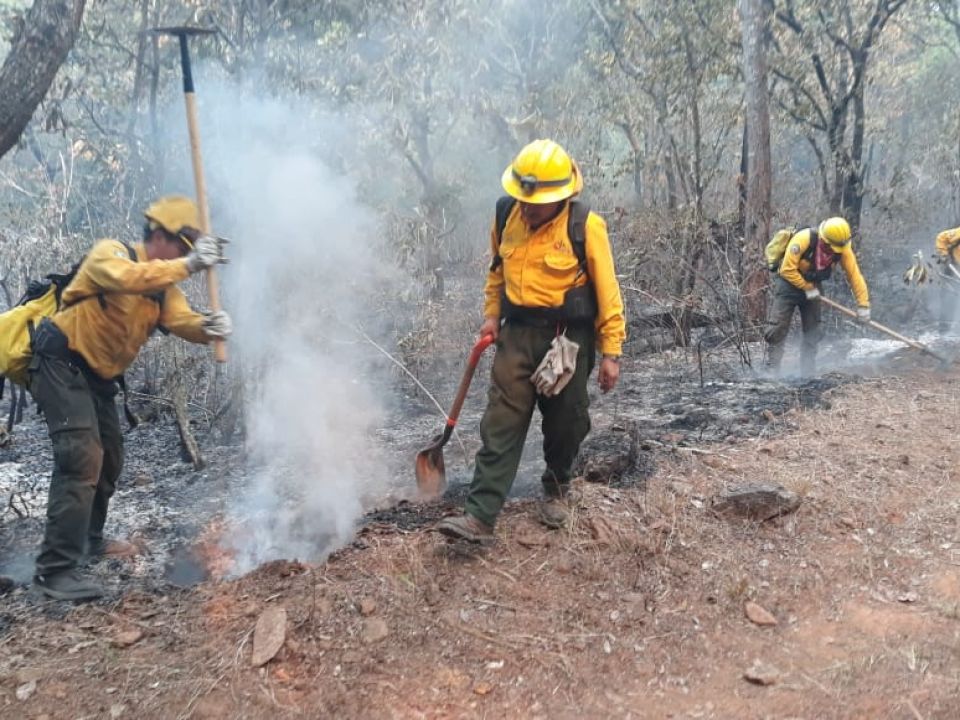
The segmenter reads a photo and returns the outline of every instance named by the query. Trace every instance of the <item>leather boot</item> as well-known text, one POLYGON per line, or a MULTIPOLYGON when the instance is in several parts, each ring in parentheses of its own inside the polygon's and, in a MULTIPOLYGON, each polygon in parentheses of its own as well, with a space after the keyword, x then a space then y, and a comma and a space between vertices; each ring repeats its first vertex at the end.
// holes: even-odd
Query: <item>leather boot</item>
POLYGON ((478 544, 492 544, 495 539, 493 527, 488 525, 468 514, 457 517, 447 517, 437 523, 436 530, 447 537, 456 540, 464 540, 478 544))
POLYGON ((84 576, 74 569, 70 569, 53 574, 34 576, 33 585, 45 595, 56 600, 87 600, 99 598, 103 595, 103 588, 96 582, 84 576))

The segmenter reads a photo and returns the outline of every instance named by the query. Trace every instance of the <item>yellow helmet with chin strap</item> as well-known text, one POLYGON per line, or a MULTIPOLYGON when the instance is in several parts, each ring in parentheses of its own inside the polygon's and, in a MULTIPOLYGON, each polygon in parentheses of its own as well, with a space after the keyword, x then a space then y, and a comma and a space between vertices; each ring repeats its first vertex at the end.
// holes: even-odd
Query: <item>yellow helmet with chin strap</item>
POLYGON ((833 252, 839 253, 851 242, 851 229, 847 221, 841 217, 832 217, 822 221, 818 228, 818 234, 828 245, 833 252))
POLYGON ((509 195, 522 202, 534 204, 548 204, 566 199, 580 192, 583 184, 577 165, 560 145, 551 140, 539 139, 530 143, 521 150, 503 174, 501 182, 504 189, 509 195))
POLYGON ((180 239, 192 248, 192 243, 189 237, 185 235, 183 231, 188 228, 196 231, 200 226, 199 209, 192 199, 181 195, 169 195, 158 198, 144 213, 151 230, 160 228, 180 239))

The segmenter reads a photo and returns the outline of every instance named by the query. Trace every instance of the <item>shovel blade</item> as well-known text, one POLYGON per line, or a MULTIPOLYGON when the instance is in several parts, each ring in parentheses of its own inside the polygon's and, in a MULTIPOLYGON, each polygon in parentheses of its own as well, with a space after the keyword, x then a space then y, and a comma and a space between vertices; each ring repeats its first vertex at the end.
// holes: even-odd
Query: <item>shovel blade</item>
POLYGON ((443 435, 439 435, 433 439, 429 445, 418 453, 415 460, 415 471, 418 490, 420 498, 424 500, 431 500, 439 498, 443 493, 447 486, 443 453, 444 440, 443 435))

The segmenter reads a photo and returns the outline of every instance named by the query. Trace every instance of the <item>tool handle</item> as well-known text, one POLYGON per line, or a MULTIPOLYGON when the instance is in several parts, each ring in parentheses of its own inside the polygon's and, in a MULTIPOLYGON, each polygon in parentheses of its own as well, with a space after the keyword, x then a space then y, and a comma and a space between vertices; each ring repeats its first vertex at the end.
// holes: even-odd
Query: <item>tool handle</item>
MULTIPOLYGON (((192 91, 185 93, 185 97, 188 131, 191 149, 191 156, 195 182, 198 208, 200 212, 201 231, 206 234, 211 233, 211 223, 201 156, 195 95, 192 91)), ((219 282, 214 268, 207 268, 206 273, 206 282, 210 311, 217 311, 221 309, 219 297, 219 282)), ((227 360, 226 345, 222 339, 213 340, 214 357, 217 362, 224 364, 227 360)), ((186 40, 181 37, 182 60, 186 63, 184 67, 186 89, 186 74, 189 70, 189 56, 186 50, 186 40)), ((192 90, 192 76, 189 86, 192 90)))
MULTIPOLYGON (((946 358, 942 356, 923 344, 904 336, 889 328, 875 321, 871 320, 864 323, 870 327, 888 335, 901 342, 907 345, 930 355, 943 362, 948 362, 946 358)), ((856 312, 821 295, 820 300, 833 309, 859 321, 856 312)))
POLYGON ((448 437, 456 423, 481 355, 494 341, 494 336, 488 334, 479 338, 471 350, 466 367, 448 416, 444 434, 448 437))

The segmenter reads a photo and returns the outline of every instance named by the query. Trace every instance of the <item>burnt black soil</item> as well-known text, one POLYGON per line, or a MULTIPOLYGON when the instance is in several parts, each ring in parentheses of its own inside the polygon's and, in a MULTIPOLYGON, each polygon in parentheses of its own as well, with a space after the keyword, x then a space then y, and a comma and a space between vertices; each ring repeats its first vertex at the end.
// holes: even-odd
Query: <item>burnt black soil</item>
MULTIPOLYGON (((616 392, 602 397, 591 380, 593 432, 583 447, 579 469, 593 479, 617 485, 641 484, 655 470, 658 454, 680 447, 730 442, 742 437, 771 435, 789 426, 781 417, 791 409, 822 405, 824 392, 857 376, 833 374, 809 381, 756 379, 730 359, 717 358, 704 368, 702 384, 699 364, 679 352, 624 361, 621 382, 616 392)), ((160 413, 137 428, 126 430, 127 463, 111 510, 107 533, 141 542, 146 552, 132 562, 110 560, 90 567, 107 587, 107 605, 131 589, 167 594, 207 577, 201 562, 192 555, 193 542, 204 527, 225 514, 231 498, 243 492, 250 470, 242 444, 221 444, 213 430, 198 422, 194 429, 208 463, 200 472, 182 460, 176 428, 170 416, 160 413)), ((391 481, 383 498, 369 500, 374 509, 360 519, 356 547, 363 547, 366 532, 406 532, 429 526, 442 516, 460 511, 472 475, 468 461, 479 446, 479 421, 485 400, 489 358, 485 358, 473 385, 458 427, 463 446, 454 437, 445 449, 449 489, 443 499, 431 504, 414 503, 413 456, 443 423, 433 407, 412 393, 406 396, 400 391, 392 412, 370 436, 388 458, 391 481)), ((4 610, 39 602, 25 589, 42 535, 51 451, 43 422, 31 409, 8 447, 0 448, 0 574, 13 578, 16 587, 0 596, 0 632, 13 616, 4 610)), ((535 416, 512 497, 534 497, 540 494, 540 433, 535 416)), ((446 387, 437 397, 443 401, 452 390, 446 387)), ((53 613, 57 604, 43 604, 53 613)))

